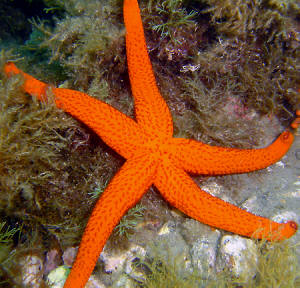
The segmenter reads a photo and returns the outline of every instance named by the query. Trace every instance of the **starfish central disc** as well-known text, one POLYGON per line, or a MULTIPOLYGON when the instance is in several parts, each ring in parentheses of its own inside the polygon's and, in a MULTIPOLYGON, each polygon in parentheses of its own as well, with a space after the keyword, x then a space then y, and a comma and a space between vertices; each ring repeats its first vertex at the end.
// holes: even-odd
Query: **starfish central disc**
POLYGON ((170 155, 170 146, 171 148, 170 142, 172 141, 164 139, 160 139, 154 138, 155 139, 151 139, 144 144, 146 145, 143 145, 143 152, 141 152, 150 156, 151 154, 151 159, 162 159, 162 158, 167 156, 170 155))

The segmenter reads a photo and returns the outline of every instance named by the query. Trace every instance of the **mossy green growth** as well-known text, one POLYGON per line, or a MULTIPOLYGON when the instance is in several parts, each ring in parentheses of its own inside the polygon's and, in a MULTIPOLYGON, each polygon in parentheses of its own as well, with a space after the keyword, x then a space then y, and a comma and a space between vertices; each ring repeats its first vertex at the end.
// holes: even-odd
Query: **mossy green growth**
POLYGON ((104 183, 114 174, 120 162, 111 155, 104 151, 97 137, 71 117, 55 107, 51 100, 47 103, 43 103, 23 93, 21 87, 23 81, 20 75, 7 79, 2 75, 0 85, 0 105, 1 109, 0 122, 0 187, 1 191, 0 200, 0 212, 9 217, 16 217, 31 227, 39 226, 47 229, 48 233, 60 238, 62 246, 75 244, 79 240, 91 209, 96 199, 92 199, 88 193, 104 183))
POLYGON ((115 227, 114 232, 118 235, 123 236, 123 235, 128 238, 130 233, 131 233, 136 226, 141 222, 143 217, 143 213, 146 208, 141 204, 137 204, 137 205, 128 211, 122 218, 117 226, 115 227))
POLYGON ((7 227, 7 223, 4 221, 5 222, 0 222, 0 245, 3 244, 7 244, 12 242, 14 240, 12 239, 15 234, 20 231, 20 228, 13 228, 7 227))
POLYGON ((176 128, 175 132, 177 136, 190 137, 210 143, 233 147, 250 148, 256 145, 261 145, 264 137, 265 125, 261 125, 262 117, 267 115, 273 121, 277 117, 283 125, 289 125, 300 102, 300 97, 297 91, 299 84, 299 75, 297 67, 299 63, 299 42, 297 38, 297 21, 298 9, 293 1, 278 4, 272 1, 158 1, 153 0, 145 4, 141 1, 140 5, 150 57, 161 92, 167 101, 172 113, 176 128), (182 18, 189 11, 197 9, 198 14, 185 25, 173 25, 171 29, 174 41, 170 41, 170 36, 163 37, 151 28, 156 25, 165 25, 173 12, 168 10, 169 5, 175 5, 174 16, 180 10, 182 18), (239 112, 227 110, 230 105, 235 106, 239 112))
POLYGON ((49 60, 51 56, 50 49, 42 44, 45 39, 46 35, 49 36, 51 32, 51 28, 45 24, 46 21, 32 19, 28 21, 32 24, 32 31, 30 35, 28 40, 26 40, 24 44, 16 48, 17 53, 24 57, 22 64, 27 72, 29 70, 32 75, 38 75, 41 77, 47 77, 48 81, 62 81, 66 80, 67 76, 67 69, 61 65, 58 61, 53 61, 49 64, 49 60))
MULTIPOLYGON (((99 1, 77 1, 72 0, 63 2, 66 13, 65 18, 61 19, 57 19, 55 28, 51 31, 45 30, 44 42, 40 46, 45 47, 51 51, 50 62, 57 61, 68 71, 69 77, 68 87, 73 88, 79 87, 81 90, 88 91, 91 82, 103 83, 104 80, 108 81, 119 80, 120 74, 125 72, 126 63, 124 45, 124 32, 120 18, 121 7, 113 7, 112 1, 106 0, 100 4, 99 1)), ((42 31, 44 29, 39 25, 42 31)))
POLYGON ((151 14, 151 21, 149 24, 153 30, 159 32, 163 38, 168 37, 173 41, 180 41, 176 39, 174 34, 176 33, 178 27, 181 27, 181 29, 185 29, 189 26, 195 26, 195 22, 194 20, 197 14, 197 12, 193 10, 189 12, 183 7, 183 0, 166 0, 164 1, 158 1, 154 6, 153 1, 149 1, 148 5, 148 9, 151 14), (152 16, 156 14, 156 16, 152 16))
POLYGON ((201 275, 196 268, 191 268, 190 271, 183 272, 182 267, 173 257, 162 257, 158 252, 152 260, 139 262, 136 265, 137 271, 143 271, 147 276, 141 287, 153 288, 178 287, 188 288, 201 287, 211 288, 215 287, 226 288, 234 288, 238 287, 251 288, 258 287, 258 288, 281 287, 297 288, 300 284, 300 266, 295 252, 297 248, 288 241, 277 243, 273 243, 262 241, 257 241, 258 250, 260 251, 257 263, 256 275, 250 279, 245 270, 245 275, 237 277, 228 269, 217 272, 213 275, 201 275))
POLYGON ((294 18, 299 17, 300 7, 298 1, 254 0, 245 0, 241 1, 237 0, 227 0, 223 1, 217 0, 201 0, 198 2, 204 2, 210 6, 204 11, 211 13, 211 20, 219 32, 229 36, 236 36, 242 39, 246 39, 254 41, 265 41, 270 42, 281 38, 285 40, 289 38, 289 34, 291 31, 291 24, 294 18))
POLYGON ((274 287, 291 287, 291 288, 300 286, 300 269, 299 260, 297 257, 297 251, 299 248, 300 243, 292 244, 292 240, 281 243, 262 242, 258 244, 260 251, 259 259, 257 267, 257 272, 256 279, 252 279, 251 283, 259 286, 256 287, 270 287, 270 283, 274 287))
POLYGON ((18 234, 19 236, 22 231, 22 228, 17 226, 16 225, 13 229, 6 221, 2 221, 1 223, 0 221, 0 283, 1 287, 9 287, 10 281, 6 278, 7 273, 7 269, 10 264, 10 263, 15 256, 16 255, 16 251, 14 245, 14 237, 18 234))
POLYGON ((179 92, 171 103, 178 111, 177 104, 182 111, 179 115, 175 113, 174 121, 178 135, 187 136, 213 143, 244 148, 251 148, 247 145, 258 145, 262 139, 265 127, 261 126, 262 122, 261 116, 268 115, 271 119, 276 115, 285 126, 294 118, 294 114, 300 102, 300 96, 297 90, 299 83, 297 64, 299 57, 299 49, 292 45, 292 41, 284 49, 279 43, 267 48, 235 38, 220 40, 209 48, 195 56, 191 64, 182 66, 182 73, 179 82, 179 92), (183 104, 185 109, 180 108, 183 104))

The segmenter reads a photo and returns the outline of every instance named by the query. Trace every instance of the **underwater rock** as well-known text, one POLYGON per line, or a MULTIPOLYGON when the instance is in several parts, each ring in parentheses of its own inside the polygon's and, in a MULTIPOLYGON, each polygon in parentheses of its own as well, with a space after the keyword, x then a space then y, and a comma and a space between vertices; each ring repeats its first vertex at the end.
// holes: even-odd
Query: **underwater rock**
MULTIPOLYGON (((48 284, 50 288, 63 288, 65 282, 67 278, 70 271, 70 270, 67 266, 63 265, 62 265, 51 271, 47 277, 47 284, 48 284)), ((106 287, 98 278, 93 275, 89 278, 89 279, 85 286, 85 288, 104 288, 106 287)))
POLYGON ((237 277, 244 279, 255 276, 256 270, 256 266, 258 259, 258 254, 257 248, 253 240, 249 239, 243 238, 237 235, 226 235, 221 239, 220 248, 220 255, 218 259, 217 270, 220 271, 227 267, 237 277))
POLYGON ((57 249, 53 249, 49 251, 48 251, 46 256, 46 260, 44 266, 45 266, 44 271, 44 275, 46 275, 51 271, 58 267, 61 261, 59 252, 57 249))
POLYGON ((76 248, 74 247, 68 247, 64 252, 62 257, 63 259, 64 264, 68 266, 69 267, 71 267, 75 259, 78 249, 76 246, 76 248))
MULTIPOLYGON (((299 224, 300 216, 300 207, 299 184, 297 184, 299 164, 297 158, 297 147, 300 147, 300 140, 297 136, 293 145, 286 155, 278 162, 262 171, 255 172, 252 177, 249 174, 249 181, 244 183, 248 185, 243 189, 252 191, 252 195, 240 206, 246 210, 259 215, 270 217, 273 221, 284 222, 291 220, 295 221, 299 224)), ((299 233, 296 233, 294 237, 291 238, 291 241, 299 242, 299 233)), ((247 177, 243 175, 245 179, 247 177)))
POLYGON ((132 279, 128 278, 128 276, 126 275, 121 275, 121 277, 115 282, 114 287, 119 288, 134 288, 136 287, 132 279))
POLYGON ((89 279, 85 286, 85 288, 106 288, 106 287, 98 278, 93 275, 89 278, 89 279))
POLYGON ((62 288, 67 277, 69 273, 69 269, 64 265, 62 266, 60 266, 55 269, 51 271, 47 277, 47 284, 52 288, 62 288))
POLYGON ((103 252, 101 253, 100 258, 103 263, 104 267, 104 272, 109 275, 114 284, 118 282, 117 287, 127 287, 128 283, 144 280, 146 276, 142 272, 135 269, 135 265, 136 261, 144 260, 146 254, 146 250, 142 247, 133 243, 124 251, 114 251, 116 252, 108 251, 105 247, 103 252), (127 283, 125 286, 124 281, 127 283))
POLYGON ((174 221, 169 221, 164 224, 161 228, 158 233, 158 237, 154 238, 153 245, 150 245, 150 252, 160 256, 165 262, 169 262, 173 263, 182 267, 182 271, 183 275, 186 271, 190 271, 191 267, 191 258, 188 245, 181 233, 181 226, 174 221))
POLYGON ((43 266, 43 261, 40 257, 33 255, 28 255, 21 258, 19 264, 20 262, 21 267, 22 283, 24 287, 39 288, 42 282, 43 266))
POLYGON ((131 262, 134 258, 143 256, 144 257, 146 252, 144 248, 135 245, 131 247, 126 251, 122 251, 121 253, 117 254, 112 254, 106 251, 106 249, 101 253, 100 258, 103 261, 104 265, 104 271, 107 273, 112 273, 116 271, 122 269, 120 268, 124 266, 125 261, 128 262, 126 263, 131 262))
POLYGON ((216 229, 212 229, 211 227, 202 224, 195 220, 191 219, 187 219, 183 225, 184 230, 183 235, 184 239, 189 243, 190 250, 190 256, 191 254, 193 268, 197 270, 206 279, 215 272, 215 268, 217 253, 217 249, 219 241, 221 235, 220 231, 216 229))

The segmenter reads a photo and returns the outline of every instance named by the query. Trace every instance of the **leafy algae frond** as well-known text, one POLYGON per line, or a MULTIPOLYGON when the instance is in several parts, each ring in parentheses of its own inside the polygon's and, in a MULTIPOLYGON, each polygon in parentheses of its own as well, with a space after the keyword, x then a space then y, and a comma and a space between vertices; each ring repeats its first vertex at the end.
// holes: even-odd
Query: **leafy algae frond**
POLYGON ((20 231, 20 228, 13 228, 7 227, 7 223, 5 222, 0 222, 0 245, 3 244, 7 244, 12 242, 14 240, 12 239, 15 234, 20 231))
POLYGON ((120 222, 115 228, 115 233, 121 236, 125 235, 128 239, 130 232, 142 221, 143 215, 143 213, 146 208, 141 204, 137 204, 136 206, 132 208, 124 215, 120 221, 120 222))
POLYGON ((151 17, 152 24, 151 25, 153 30, 159 32, 162 37, 170 37, 174 41, 179 41, 174 38, 174 33, 177 27, 185 27, 191 25, 195 25, 194 19, 198 12, 194 10, 187 12, 182 6, 182 0, 166 0, 157 3, 153 8, 150 1, 148 5, 148 9, 153 13, 152 9, 158 14, 155 18, 151 17), (155 24, 154 20, 155 20, 161 23, 155 24))

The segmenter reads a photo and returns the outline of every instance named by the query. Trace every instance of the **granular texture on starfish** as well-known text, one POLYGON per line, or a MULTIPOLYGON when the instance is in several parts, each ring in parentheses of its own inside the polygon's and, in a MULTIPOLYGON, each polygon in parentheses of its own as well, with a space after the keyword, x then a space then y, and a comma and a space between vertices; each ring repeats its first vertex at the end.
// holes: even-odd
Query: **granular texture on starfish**
MULTIPOLYGON (((53 93, 55 103, 58 107, 69 113, 90 127, 111 147, 126 159, 125 163, 111 181, 101 196, 94 208, 85 230, 74 265, 64 287, 69 288, 78 288, 84 286, 93 270, 99 255, 112 231, 126 211, 137 203, 150 186, 154 184, 167 201, 191 217, 209 225, 249 237, 260 238, 271 240, 282 240, 290 237, 297 231, 297 224, 292 221, 285 223, 278 223, 263 217, 255 215, 215 197, 200 189, 186 172, 214 175, 220 174, 243 173, 265 168, 279 160, 288 150, 293 142, 294 136, 289 130, 284 131, 272 144, 265 148, 259 149, 237 149, 212 146, 191 139, 173 138, 173 124, 171 114, 156 85, 155 78, 147 52, 143 28, 137 0, 124 0, 124 16, 127 33, 126 38, 127 58, 136 116, 136 121, 127 116, 105 103, 95 99, 84 93, 68 89, 56 88, 46 84, 21 71, 12 63, 7 63, 3 71, 9 76, 20 74, 24 77, 23 90, 41 100, 47 99, 47 93, 53 93)), ((297 128, 299 124, 299 111, 296 112, 297 119, 293 122, 292 127, 297 128)))
POLYGON ((290 131, 285 131, 269 146, 263 149, 245 149, 225 148, 217 146, 211 146, 195 140, 177 138, 173 138, 172 147, 174 150, 174 158, 178 158, 178 165, 186 171, 199 174, 216 175, 250 172, 264 168, 278 161, 286 153, 293 142, 294 138, 290 131))

